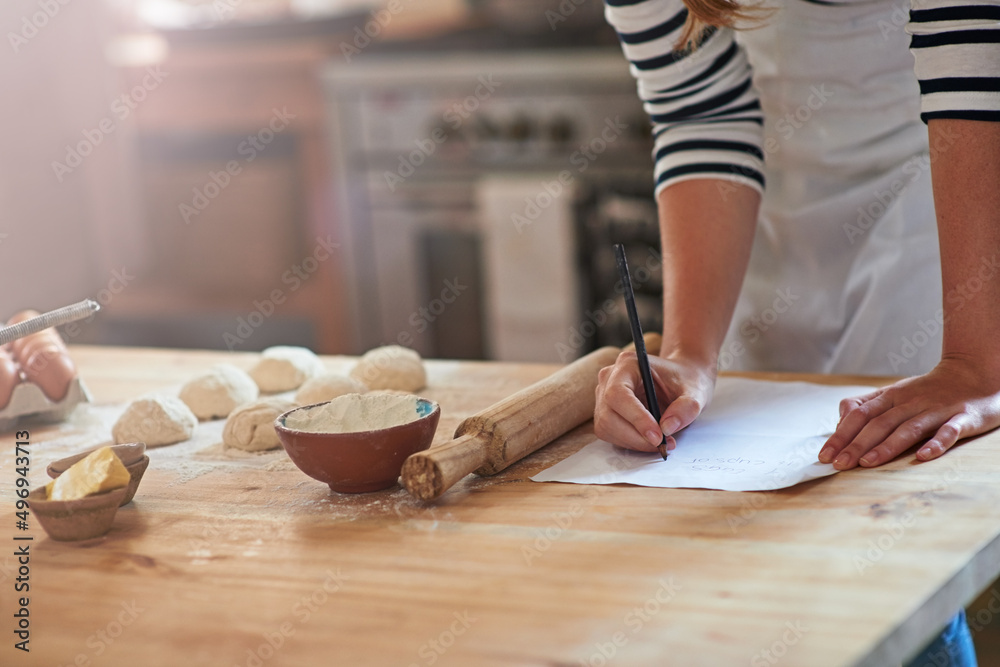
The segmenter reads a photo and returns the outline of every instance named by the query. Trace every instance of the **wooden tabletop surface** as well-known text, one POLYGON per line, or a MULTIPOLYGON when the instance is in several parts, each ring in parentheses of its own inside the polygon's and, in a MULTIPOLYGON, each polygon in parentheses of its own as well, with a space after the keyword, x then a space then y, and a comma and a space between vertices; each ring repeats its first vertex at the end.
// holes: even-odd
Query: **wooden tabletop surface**
MULTIPOLYGON (((682 665, 891 665, 904 660, 1000 573, 1000 438, 996 432, 964 444, 937 461, 918 465, 911 454, 878 469, 850 471, 781 491, 752 493, 530 482, 529 476, 579 449, 593 437, 587 424, 492 479, 468 478, 432 505, 415 501, 400 487, 372 494, 339 495, 295 469, 282 453, 228 458, 217 445, 197 451, 183 445, 150 450, 151 463, 133 503, 120 509, 107 536, 78 544, 49 540, 32 517, 27 533, 14 529, 14 436, 5 433, 0 461, 4 550, 0 550, 0 665, 207 665, 257 667, 280 665, 682 665), (18 563, 14 545, 30 544, 30 654, 13 649, 18 563)), ((171 390, 219 360, 249 368, 252 354, 77 347, 71 351, 95 400, 60 426, 29 426, 32 488, 48 481, 43 469, 51 460, 108 440, 108 420, 119 404, 153 389, 171 390)), ((446 441, 462 419, 553 371, 553 366, 429 361, 429 387, 421 393, 441 403, 443 413, 435 443, 446 441)), ((348 370, 352 359, 328 356, 330 370, 348 370)), ((819 381, 860 381, 856 378, 797 377, 819 381)))

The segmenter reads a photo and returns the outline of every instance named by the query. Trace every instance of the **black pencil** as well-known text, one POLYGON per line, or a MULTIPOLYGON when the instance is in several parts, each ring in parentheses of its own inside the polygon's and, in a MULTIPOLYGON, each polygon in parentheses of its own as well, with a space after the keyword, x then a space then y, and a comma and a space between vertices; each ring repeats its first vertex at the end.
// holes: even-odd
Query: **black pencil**
MULTIPOLYGON (((627 264, 623 244, 615 244, 614 249, 616 254, 617 264, 623 285, 626 304, 632 336, 635 345, 639 368, 649 411, 659 424, 661 414, 656 397, 641 327, 636 308, 630 274, 627 264)), ((666 436, 664 434, 662 440, 657 448, 663 459, 667 460, 666 436)))

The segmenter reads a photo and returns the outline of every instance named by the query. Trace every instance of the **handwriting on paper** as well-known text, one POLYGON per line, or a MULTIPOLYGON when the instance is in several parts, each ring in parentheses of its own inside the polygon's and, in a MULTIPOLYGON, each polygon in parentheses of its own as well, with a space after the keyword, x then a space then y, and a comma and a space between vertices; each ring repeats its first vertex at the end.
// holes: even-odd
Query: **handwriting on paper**
POLYGON ((777 489, 835 473, 831 465, 818 463, 817 455, 837 417, 839 400, 870 391, 870 387, 850 386, 829 386, 797 382, 789 383, 769 382, 737 378, 720 378, 713 402, 693 424, 676 435, 677 447, 664 462, 656 454, 621 449, 601 440, 596 440, 565 460, 534 476, 532 480, 595 484, 627 483, 648 486, 704 488, 741 491, 777 489))

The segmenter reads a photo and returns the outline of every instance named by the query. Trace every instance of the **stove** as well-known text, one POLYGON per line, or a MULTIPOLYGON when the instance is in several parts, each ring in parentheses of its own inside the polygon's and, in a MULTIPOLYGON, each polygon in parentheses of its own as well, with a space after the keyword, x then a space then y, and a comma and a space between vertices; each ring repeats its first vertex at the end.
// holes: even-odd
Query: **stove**
POLYGON ((517 361, 567 361, 611 335, 611 329, 581 338, 579 330, 593 304, 605 302, 594 273, 601 253, 591 246, 596 213, 614 193, 651 201, 652 169, 649 124, 620 50, 603 48, 509 53, 361 54, 351 63, 331 62, 323 73, 330 112, 330 147, 338 175, 336 186, 343 238, 350 251, 345 271, 354 329, 353 353, 386 343, 405 344, 430 357, 483 358, 517 361))

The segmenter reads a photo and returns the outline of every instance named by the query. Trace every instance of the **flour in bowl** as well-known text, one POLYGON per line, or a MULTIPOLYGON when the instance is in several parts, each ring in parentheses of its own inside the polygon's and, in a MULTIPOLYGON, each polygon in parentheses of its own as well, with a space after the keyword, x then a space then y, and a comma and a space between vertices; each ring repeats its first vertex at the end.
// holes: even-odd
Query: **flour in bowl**
POLYGON ((348 394, 313 408, 296 410, 285 418, 285 427, 306 432, 329 433, 348 433, 383 429, 415 421, 422 416, 418 408, 418 397, 411 395, 392 395, 386 394, 376 395, 348 394))

